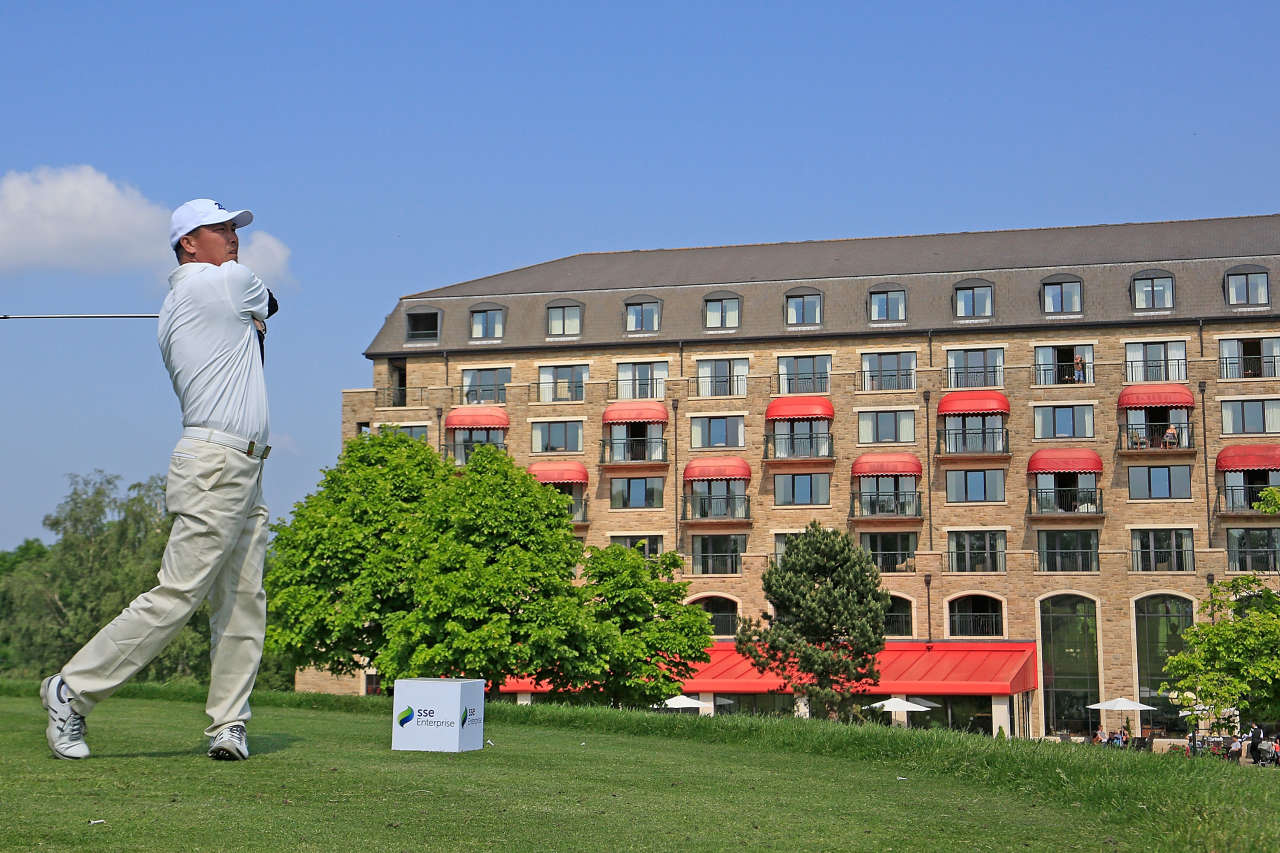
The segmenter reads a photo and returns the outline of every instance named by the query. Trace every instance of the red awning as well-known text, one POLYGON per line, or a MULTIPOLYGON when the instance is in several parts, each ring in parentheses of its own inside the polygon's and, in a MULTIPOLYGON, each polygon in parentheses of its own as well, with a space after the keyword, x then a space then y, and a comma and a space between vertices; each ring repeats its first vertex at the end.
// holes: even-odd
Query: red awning
POLYGON ((1195 403, 1192 393, 1188 387, 1174 383, 1153 383, 1125 387, 1119 394, 1118 407, 1122 409, 1154 407, 1193 408, 1195 403))
POLYGON ((784 419, 825 419, 830 420, 834 418, 834 409, 832 403, 826 397, 812 396, 803 396, 799 397, 786 397, 775 399, 768 405, 765 415, 766 421, 784 419))
POLYGON ((855 459, 852 468, 852 476, 910 475, 919 476, 922 472, 921 462, 914 454, 906 452, 871 452, 862 454, 855 459))
POLYGON ((533 463, 528 466, 528 471, 541 483, 546 484, 565 483, 588 484, 588 473, 586 468, 581 462, 570 460, 563 461, 542 461, 533 463))
POLYGON ((1027 474, 1046 473, 1094 473, 1101 474, 1103 470, 1100 456, 1093 450, 1078 448, 1048 448, 1035 451, 1028 461, 1027 474))
POLYGON ((1237 445, 1227 447, 1220 451, 1217 457, 1216 467, 1218 471, 1265 470, 1280 470, 1280 445, 1237 445))
POLYGON ((668 414, 665 406, 662 402, 648 400, 614 402, 608 405, 603 412, 602 418, 603 424, 622 423, 668 423, 668 414))
POLYGON ((742 458, 730 456, 696 458, 687 463, 684 472, 684 481, 703 480, 715 480, 720 479, 731 480, 740 479, 747 480, 751 479, 751 468, 748 462, 742 458))
POLYGON ((494 406, 466 406, 453 409, 445 418, 444 426, 448 429, 467 428, 488 428, 509 429, 509 418, 505 408, 494 406))
POLYGON ((974 390, 972 391, 955 391, 943 395, 938 404, 938 415, 987 414, 1010 414, 1010 405, 1006 396, 1000 392, 985 390, 974 390))

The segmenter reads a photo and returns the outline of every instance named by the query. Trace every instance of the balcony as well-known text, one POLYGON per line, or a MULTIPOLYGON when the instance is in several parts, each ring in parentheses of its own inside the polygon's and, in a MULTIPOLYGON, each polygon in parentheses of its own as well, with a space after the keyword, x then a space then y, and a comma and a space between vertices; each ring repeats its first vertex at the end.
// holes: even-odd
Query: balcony
POLYGON ((583 524, 588 523, 588 517, 587 513, 588 505, 588 498, 587 497, 573 498, 570 510, 570 515, 571 521, 575 524, 583 524))
POLYGON ((947 387, 952 389, 963 388, 997 387, 1003 386, 1003 375, 1004 369, 1002 365, 993 366, 957 367, 947 367, 947 387))
POLYGON ((917 519, 921 517, 921 491, 856 493, 852 496, 850 515, 864 520, 872 518, 898 519, 896 518, 917 519))
POLYGON ((1118 437, 1118 452, 1125 455, 1168 454, 1195 454, 1193 425, 1189 423, 1149 423, 1144 425, 1120 425, 1118 437))
POLYGON ((1094 367, 1092 362, 1085 362, 1082 367, 1082 378, 1077 378, 1074 362, 1052 364, 1037 364, 1034 368, 1034 384, 1040 386, 1064 385, 1085 383, 1090 384, 1094 382, 1094 367))
POLYGON ((694 388, 697 397, 712 397, 745 396, 747 392, 747 376, 743 375, 707 377, 700 376, 694 379, 694 388))
POLYGON ((486 442, 468 441, 458 442, 447 442, 443 448, 446 455, 453 457, 458 464, 465 464, 470 455, 477 447, 487 445, 496 447, 505 452, 506 448, 505 442, 486 442))
POLYGON ((829 374, 825 373, 772 374, 771 379, 772 394, 826 394, 829 390, 829 374))
POLYGON ((557 402, 582 402, 585 398, 585 383, 580 380, 562 380, 558 381, 530 383, 530 397, 538 402, 544 403, 557 402))
POLYGON ((912 617, 910 613, 885 613, 884 618, 884 628, 886 637, 911 637, 913 634, 912 617))
POLYGON ((600 464, 651 463, 667 463, 667 440, 663 438, 627 438, 625 439, 601 439, 600 444, 600 464))
POLYGON ((614 380, 608 381, 608 392, 610 399, 622 400, 639 399, 663 399, 665 395, 665 387, 666 379, 662 377, 646 379, 614 380))
POLYGON ((1142 360, 1125 362, 1125 382, 1185 382, 1187 378, 1187 363, 1185 359, 1165 359, 1163 360, 1142 360))
POLYGON ((1036 560, 1035 571, 1052 573, 1063 572, 1099 572, 1099 556, 1097 549, 1043 549, 1036 552, 1036 560))
POLYGON ((1090 488, 1056 488, 1052 489, 1036 489, 1029 491, 1026 514, 1036 516, 1053 516, 1100 515, 1104 514, 1102 489, 1090 488))
POLYGON ((742 553, 710 553, 704 552, 693 555, 691 559, 690 573, 694 575, 741 575, 742 563, 742 553))
POLYGON ((1280 356, 1243 356, 1245 357, 1219 358, 1219 379, 1275 378, 1280 375, 1280 356))
POLYGON ((375 390, 375 406, 380 408, 397 407, 428 407, 428 387, 383 387, 375 390))
POLYGON ((937 434, 936 453, 941 456, 955 457, 966 456, 976 457, 985 456, 1009 456, 1009 432, 1007 428, 992 428, 988 429, 958 430, 938 429, 937 434))
POLYGON ((1265 485, 1248 485, 1236 487, 1225 487, 1218 492, 1214 511, 1218 515, 1251 516, 1258 516, 1262 515, 1261 511, 1255 509, 1254 505, 1260 498, 1263 490, 1272 487, 1265 485))
POLYGON ((690 521, 745 521, 750 519, 750 498, 744 495, 702 496, 695 495, 683 497, 681 520, 690 521))
POLYGON ((950 634, 954 637, 1003 637, 1003 619, 1001 613, 952 613, 949 617, 950 634))
POLYGON ((948 571, 958 573, 984 573, 997 572, 1002 573, 1006 571, 1005 551, 964 551, 950 550, 948 554, 948 571))
POLYGON ((806 435, 793 435, 781 434, 765 436, 764 459, 771 461, 829 459, 834 458, 832 435, 828 433, 815 433, 806 435))
POLYGON ((915 551, 895 551, 869 550, 868 552, 873 562, 882 574, 915 573, 915 551))
POLYGON ((506 383, 501 384, 476 384, 454 387, 457 394, 457 404, 464 405, 502 403, 506 403, 506 383))
POLYGON ((858 371, 855 375, 856 390, 862 392, 885 391, 911 391, 916 389, 916 377, 914 368, 904 368, 896 370, 868 370, 858 371))
POLYGON ((1194 572, 1194 551, 1188 547, 1184 549, 1132 549, 1131 554, 1131 563, 1130 570, 1134 572, 1194 572))
POLYGON ((734 636, 737 632, 739 618, 736 613, 709 613, 712 631, 713 636, 734 636))
POLYGON ((1254 573, 1270 573, 1280 571, 1280 551, 1270 548, 1255 548, 1245 549, 1228 547, 1227 570, 1231 572, 1254 573))

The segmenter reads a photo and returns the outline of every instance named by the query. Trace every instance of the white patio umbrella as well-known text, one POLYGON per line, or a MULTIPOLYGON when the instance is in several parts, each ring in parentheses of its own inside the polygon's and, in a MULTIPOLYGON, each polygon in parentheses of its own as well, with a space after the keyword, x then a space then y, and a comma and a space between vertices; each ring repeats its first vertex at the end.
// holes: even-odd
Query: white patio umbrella
POLYGON ((715 705, 724 706, 736 704, 736 701, 734 700, 722 697, 717 697, 714 701, 715 705))
POLYGON ((908 701, 920 705, 924 706, 929 709, 935 709, 943 707, 940 704, 920 697, 908 697, 908 701))
POLYGON ((1122 697, 1087 705, 1089 709, 1116 711, 1137 711, 1137 717, 1139 733, 1141 736, 1141 710, 1156 710, 1155 707, 1130 699, 1122 697))
POLYGON ((659 705, 653 705, 654 709, 664 707, 670 709, 700 709, 709 707, 708 704, 684 695, 680 694, 669 698, 659 705))
POLYGON ((871 704, 864 707, 882 711, 895 712, 917 712, 930 710, 930 708, 905 699, 895 697, 871 704))

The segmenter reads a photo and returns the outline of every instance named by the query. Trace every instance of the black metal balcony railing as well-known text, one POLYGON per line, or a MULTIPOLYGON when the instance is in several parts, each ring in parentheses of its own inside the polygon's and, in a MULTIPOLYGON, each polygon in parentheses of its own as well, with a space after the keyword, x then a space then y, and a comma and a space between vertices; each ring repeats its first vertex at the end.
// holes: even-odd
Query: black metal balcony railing
POLYGON ((1004 550, 994 551, 959 551, 951 550, 949 554, 949 572, 1005 572, 1005 554, 1004 550))
POLYGON ((912 619, 910 613, 886 613, 884 617, 885 636, 902 637, 908 637, 912 636, 912 619))
POLYGON ((554 381, 531 383, 530 389, 534 398, 540 402, 582 402, 585 397, 585 383, 580 380, 564 380, 560 381, 554 381))
POLYGON ((996 366, 966 367, 947 367, 947 388, 965 388, 1003 386, 1003 365, 996 366))
POLYGON ((829 389, 829 373, 814 373, 776 374, 772 376, 772 384, 776 394, 786 394, 827 393, 829 389))
POLYGON ((832 435, 828 433, 814 433, 806 435, 794 435, 782 434, 765 436, 764 459, 809 458, 830 458, 834 456, 832 435))
POLYGON ((458 390, 458 402, 463 405, 493 403, 506 403, 506 384, 474 384, 461 386, 458 390))
POLYGON ((858 516, 921 517, 921 491, 899 491, 897 492, 881 492, 855 493, 851 500, 851 515, 858 516))
POLYGON ((895 370, 865 370, 857 372, 857 391, 899 391, 914 390, 916 386, 916 379, 914 367, 895 370))
POLYGON ((1274 572, 1280 570, 1280 550, 1272 548, 1232 548, 1228 547, 1228 571, 1253 573, 1274 572))
POLYGON ((652 378, 648 379, 610 380, 608 384, 608 392, 611 399, 663 399, 665 392, 665 378, 652 378))
POLYGON ((703 552, 692 555, 691 573, 697 575, 735 575, 741 573, 741 563, 742 555, 738 553, 703 552))
POLYGON ((713 636, 731 636, 736 635, 738 623, 738 615, 735 613, 709 613, 712 629, 713 636))
POLYGON ((1244 356, 1244 357, 1219 358, 1219 377, 1225 379, 1254 378, 1274 378, 1280 375, 1280 356, 1244 356))
POLYGON ((1034 489, 1029 492, 1027 513, 1033 515, 1063 513, 1090 514, 1099 514, 1103 512, 1102 490, 1094 488, 1056 488, 1054 489, 1034 489))
POLYGON ((1037 554, 1036 572, 1099 572, 1099 564, 1098 553, 1096 549, 1041 549, 1037 554))
POLYGON ((735 375, 733 376, 711 377, 697 377, 695 386, 698 396, 703 397, 730 396, 745 396, 747 392, 747 377, 743 375, 735 375))
POLYGON ((1216 503, 1216 512, 1256 512, 1253 505, 1260 500, 1262 491, 1271 487, 1266 485, 1246 485, 1225 487, 1219 491, 1216 503))
POLYGON ((626 438, 624 439, 604 439, 600 441, 601 452, 600 463, 631 462, 667 462, 667 443, 665 438, 626 438))
POLYGON ((425 407, 428 403, 428 387, 383 387, 375 390, 375 407, 425 407))
POLYGON ((1121 425, 1120 430, 1120 450, 1164 450, 1191 449, 1195 447, 1193 429, 1193 425, 1189 423, 1150 423, 1142 425, 1121 425))
POLYGON ((575 522, 586 522, 587 518, 588 498, 584 497, 580 498, 573 498, 570 513, 571 520, 575 522))
POLYGON ((458 442, 456 441, 445 444, 445 452, 449 455, 453 456, 458 462, 465 463, 471 454, 477 447, 487 445, 494 446, 503 451, 507 450, 505 442, 481 441, 468 441, 458 442))
POLYGON ((1186 381, 1187 377, 1186 359, 1164 359, 1162 360, 1141 360, 1125 362, 1125 374, 1127 382, 1178 381, 1186 381))
POLYGON ((1008 428, 1003 428, 966 430, 942 429, 937 430, 937 440, 936 453, 941 454, 983 454, 998 453, 1009 453, 1008 428))
POLYGON ((730 495, 718 496, 694 495, 683 498, 682 519, 750 519, 749 497, 744 495, 730 495))
POLYGON ((1138 572, 1194 572, 1194 551, 1190 548, 1183 549, 1133 549, 1131 553, 1131 571, 1138 572))
POLYGON ((1003 622, 1002 615, 998 613, 983 614, 979 613, 951 613, 950 618, 950 632, 952 636, 970 636, 997 637, 1003 635, 1003 622))
POLYGON ((914 560, 915 554, 914 550, 902 551, 870 550, 869 554, 873 562, 881 573, 896 573, 915 572, 914 560))
POLYGON ((1077 377, 1077 370, 1073 362, 1051 364, 1036 364, 1034 377, 1036 385, 1056 385, 1094 382, 1093 362, 1087 362, 1083 363, 1077 377))

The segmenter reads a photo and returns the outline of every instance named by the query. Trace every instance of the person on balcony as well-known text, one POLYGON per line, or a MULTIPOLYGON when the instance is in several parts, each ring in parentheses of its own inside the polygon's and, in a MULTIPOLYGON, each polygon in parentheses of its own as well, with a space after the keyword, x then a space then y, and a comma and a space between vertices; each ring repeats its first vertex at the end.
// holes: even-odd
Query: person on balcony
POLYGON ((1180 442, 1180 438, 1178 430, 1175 424, 1170 423, 1165 430, 1163 438, 1163 447, 1168 448, 1177 447, 1180 442))
POLYGON ((1073 361, 1074 383, 1081 383, 1085 382, 1085 367, 1082 355, 1076 354, 1073 361))

